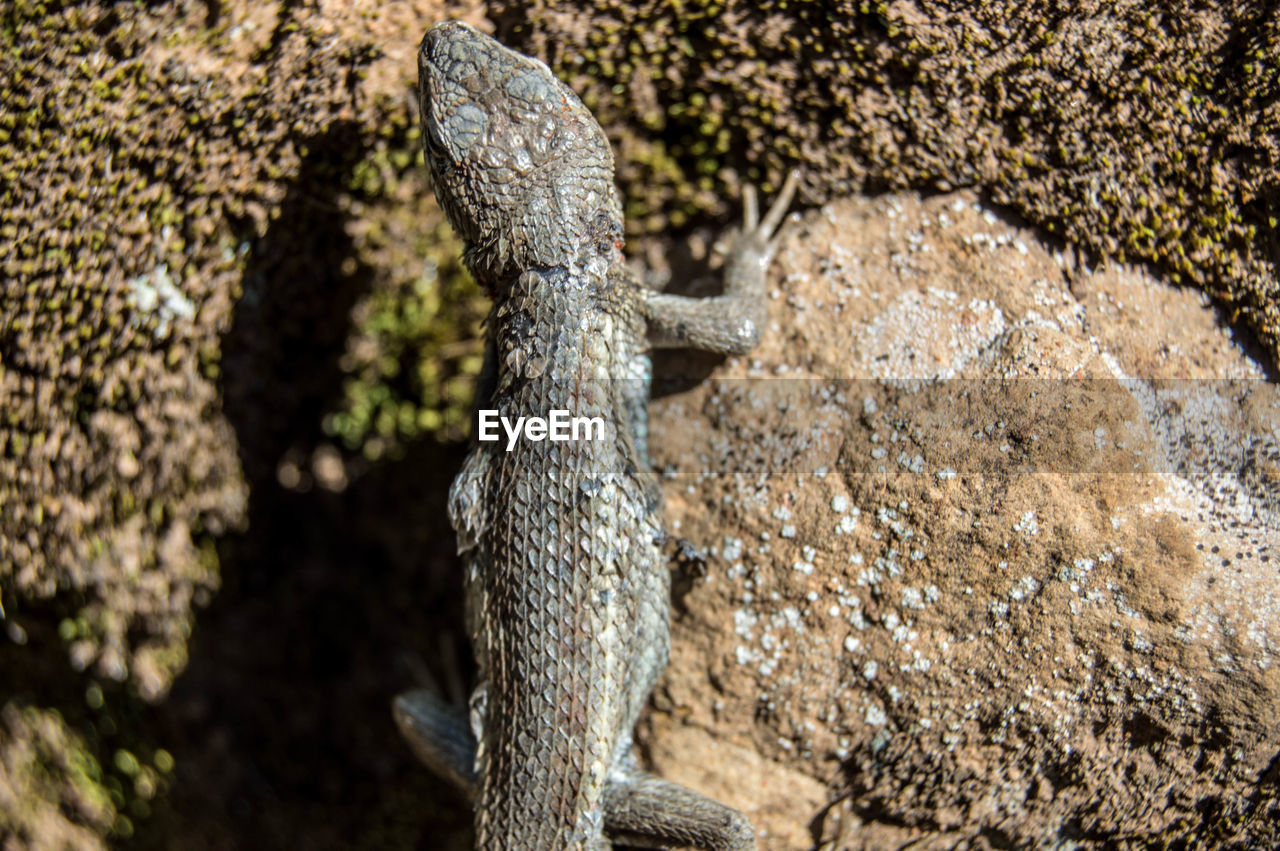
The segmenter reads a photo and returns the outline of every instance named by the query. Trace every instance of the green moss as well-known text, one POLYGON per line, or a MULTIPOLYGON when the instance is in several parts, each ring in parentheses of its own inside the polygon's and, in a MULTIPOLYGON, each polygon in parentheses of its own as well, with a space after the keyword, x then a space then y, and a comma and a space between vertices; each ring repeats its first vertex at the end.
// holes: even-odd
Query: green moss
POLYGON ((446 440, 460 440, 468 431, 467 420, 474 382, 482 357, 480 324, 489 302, 460 263, 461 245, 437 209, 425 184, 418 130, 402 115, 398 133, 394 121, 385 126, 379 144, 352 170, 348 183, 353 210, 368 226, 355 240, 357 262, 381 270, 370 292, 353 309, 353 331, 341 366, 346 374, 341 405, 324 419, 325 430, 348 448, 371 459, 399 455, 410 442, 428 436, 446 440))
MULTIPOLYGON (((38 687, 95 675, 142 699, 160 699, 186 664, 194 608, 220 586, 217 538, 244 525, 247 502, 235 431, 223 412, 224 341, 233 326, 253 245, 266 233, 300 175, 309 144, 352 124, 347 74, 359 71, 369 50, 356 44, 346 53, 314 49, 332 39, 303 26, 283 26, 258 64, 238 79, 221 69, 240 59, 226 53, 225 27, 207 29, 204 10, 165 4, 135 4, 123 12, 109 4, 50 4, 7 3, 0 27, 0 271, 7 284, 0 306, 0 399, 0 579, 7 616, 16 624, 46 618, 55 628, 65 665, 42 665, 38 687), (164 64, 145 54, 165 40, 183 48, 164 64)), ((45 845, 61 847, 48 831, 67 830, 66 846, 91 846, 94 836, 128 835, 149 815, 163 765, 146 766, 147 739, 112 709, 113 697, 98 686, 77 686, 91 719, 75 725, 79 740, 18 712, 22 740, 38 735, 69 755, 40 790, 45 845)), ((377 135, 376 109, 360 113, 352 144, 364 147, 377 135)), ((410 156, 400 151, 389 167, 408 171, 410 156)))
POLYGON ((8 703, 0 711, 0 827, 0 831, 20 842, 49 847, 104 847, 98 837, 107 834, 115 820, 117 807, 111 792, 111 777, 105 773, 82 736, 71 730, 57 711, 8 703))

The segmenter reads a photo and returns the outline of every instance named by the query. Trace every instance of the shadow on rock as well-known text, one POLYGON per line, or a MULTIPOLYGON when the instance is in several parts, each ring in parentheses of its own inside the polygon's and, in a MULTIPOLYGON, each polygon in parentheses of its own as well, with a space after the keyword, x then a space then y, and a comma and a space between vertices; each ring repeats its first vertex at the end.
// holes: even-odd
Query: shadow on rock
POLYGON ((309 144, 310 155, 267 233, 253 245, 233 325, 222 341, 224 412, 235 429, 250 496, 248 529, 219 541, 222 587, 213 604, 199 615, 190 644, 190 662, 166 701, 152 710, 155 734, 176 759, 172 792, 162 810, 140 826, 142 847, 463 847, 470 837, 468 807, 415 763, 393 725, 389 705, 396 692, 416 684, 414 671, 439 666, 444 646, 446 668, 462 666, 461 589, 445 507, 446 490, 462 456, 457 447, 422 441, 397 461, 380 463, 347 481, 347 460, 325 439, 321 420, 340 397, 343 378, 339 363, 348 334, 352 306, 370 287, 371 271, 357 262, 339 200, 353 167, 365 153, 355 127, 340 127, 309 144))

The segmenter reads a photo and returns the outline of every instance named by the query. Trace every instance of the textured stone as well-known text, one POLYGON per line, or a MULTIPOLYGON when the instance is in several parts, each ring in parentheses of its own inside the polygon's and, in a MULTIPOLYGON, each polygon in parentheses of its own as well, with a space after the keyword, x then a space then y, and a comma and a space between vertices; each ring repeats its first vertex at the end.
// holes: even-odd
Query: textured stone
POLYGON ((787 811, 753 796, 754 782, 722 796, 777 837, 813 824, 833 848, 874 848, 917 840, 1022 845, 1112 841, 1268 844, 1275 842, 1277 732, 1267 720, 1280 712, 1279 635, 1280 392, 1200 294, 1172 287, 1116 263, 1093 271, 963 194, 922 200, 912 195, 831 202, 794 226, 777 262, 771 329, 760 350, 654 407, 654 445, 678 533, 712 548, 703 578, 687 582, 673 636, 673 662, 655 698, 654 751, 664 751, 670 716, 706 730, 718 741, 750 742, 774 764, 827 784, 826 800, 787 811))

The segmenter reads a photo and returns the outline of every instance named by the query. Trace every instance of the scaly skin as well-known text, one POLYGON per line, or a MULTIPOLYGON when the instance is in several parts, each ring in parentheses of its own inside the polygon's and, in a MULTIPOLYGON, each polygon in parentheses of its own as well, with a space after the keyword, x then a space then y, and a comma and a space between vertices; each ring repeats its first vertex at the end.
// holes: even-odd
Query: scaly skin
POLYGON ((770 239, 795 187, 794 175, 764 223, 757 225, 753 196, 748 198, 747 227, 733 247, 724 296, 704 300, 657 294, 640 287, 623 260, 623 217, 614 185, 612 152, 600 127, 577 97, 540 62, 510 50, 465 24, 447 21, 428 30, 418 54, 424 146, 439 201, 466 245, 464 261, 495 299, 477 405, 507 417, 548 416, 553 409, 604 420, 605 439, 562 441, 476 442, 451 488, 449 509, 466 567, 467 623, 479 669, 470 725, 426 691, 403 695, 395 705, 397 719, 420 758, 474 798, 476 843, 482 849, 607 849, 613 841, 647 847, 754 848, 754 833, 741 813, 637 770, 630 755, 632 728, 668 658, 669 573, 661 552, 660 492, 647 467, 648 349, 653 345, 690 345, 721 352, 745 352, 754 346, 765 317, 764 279, 774 246, 770 239))

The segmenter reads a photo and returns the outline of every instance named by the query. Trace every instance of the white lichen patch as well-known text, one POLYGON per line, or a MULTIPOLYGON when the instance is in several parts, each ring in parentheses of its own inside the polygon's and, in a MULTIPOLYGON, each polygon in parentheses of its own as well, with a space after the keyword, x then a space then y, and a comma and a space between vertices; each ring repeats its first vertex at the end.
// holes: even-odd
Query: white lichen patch
POLYGON ((194 303, 182 293, 171 277, 167 264, 160 263, 149 272, 128 281, 128 303, 139 316, 154 316, 156 320, 152 330, 157 339, 163 339, 169 336, 171 322, 176 319, 193 320, 196 311, 194 303))

